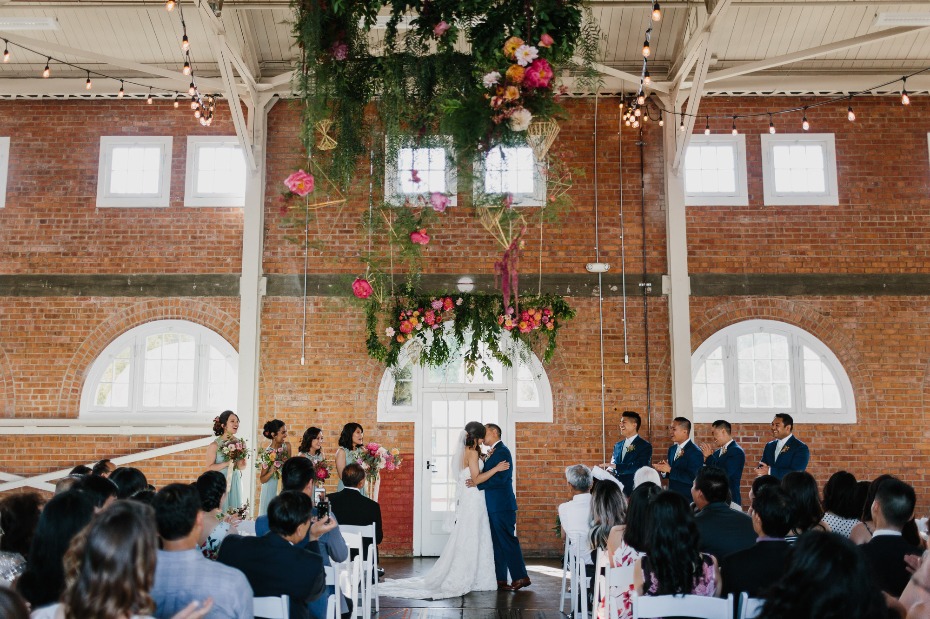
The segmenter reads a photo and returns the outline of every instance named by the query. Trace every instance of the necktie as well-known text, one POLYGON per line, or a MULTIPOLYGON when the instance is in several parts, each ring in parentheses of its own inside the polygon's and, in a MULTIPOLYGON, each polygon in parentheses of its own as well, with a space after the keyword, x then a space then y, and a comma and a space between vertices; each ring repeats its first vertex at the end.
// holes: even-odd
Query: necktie
POLYGON ((629 445, 629 441, 625 439, 623 446, 621 454, 621 460, 625 459, 625 457, 627 453, 629 445))

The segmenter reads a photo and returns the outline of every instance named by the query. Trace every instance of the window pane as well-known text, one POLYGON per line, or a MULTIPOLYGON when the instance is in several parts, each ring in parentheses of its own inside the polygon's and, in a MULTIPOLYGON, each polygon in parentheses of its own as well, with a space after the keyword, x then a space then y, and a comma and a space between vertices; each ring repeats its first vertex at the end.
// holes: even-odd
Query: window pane
POLYGON ((438 192, 443 193, 447 192, 446 181, 446 152, 444 148, 400 148, 397 154, 396 181, 396 187, 401 194, 413 194, 438 192))
POLYGON ((104 372, 97 386, 94 398, 94 404, 99 407, 112 408, 125 408, 129 406, 128 387, 130 382, 131 366, 131 347, 127 347, 115 356, 104 372))
POLYGON ((245 161, 242 151, 238 146, 234 146, 222 144, 201 144, 196 147, 196 193, 200 196, 217 196, 244 197, 245 193, 246 172, 245 161))
POLYGON ((150 196, 158 194, 160 185, 161 173, 162 148, 157 146, 130 145, 114 147, 110 152, 110 173, 109 194, 114 195, 137 196, 150 196))
POLYGON ((187 334, 170 332, 146 337, 145 344, 145 369, 143 373, 145 386, 143 390, 143 406, 150 408, 165 408, 192 407, 194 403, 194 382, 195 376, 193 359, 196 346, 195 338, 187 334))
POLYGON ((823 144, 777 144, 772 147, 775 190, 779 193, 816 193, 821 194, 826 191, 825 155, 825 148, 823 144))
POLYGON ((695 408, 723 408, 726 404, 724 395, 725 383, 725 377, 723 357, 723 347, 721 346, 713 350, 699 367, 693 380, 692 387, 694 403, 695 408))
POLYGON ((747 408, 775 408, 786 409, 791 407, 791 396, 790 373, 787 360, 777 359, 789 348, 786 336, 774 333, 758 332, 737 336, 737 372, 739 384, 740 406, 747 408))
MULTIPOLYGON (((210 345, 207 373, 208 377, 207 394, 207 404, 210 411, 234 410, 236 406, 238 394, 238 375, 233 363, 214 347, 210 345)), ((191 367, 195 367, 195 362, 191 362, 191 367)), ((184 394, 188 393, 185 386, 184 394)))
POLYGON ((828 365, 817 353, 807 346, 803 346, 804 370, 804 382, 805 404, 808 409, 838 409, 842 407, 842 403, 836 378, 828 365))
POLYGON ((731 144, 698 145, 689 146, 685 159, 685 189, 687 194, 707 194, 736 195, 736 144, 731 144))
POLYGON ((486 193, 534 194, 535 189, 536 176, 535 159, 531 148, 526 147, 499 147, 490 150, 485 159, 485 171, 484 188, 486 193))

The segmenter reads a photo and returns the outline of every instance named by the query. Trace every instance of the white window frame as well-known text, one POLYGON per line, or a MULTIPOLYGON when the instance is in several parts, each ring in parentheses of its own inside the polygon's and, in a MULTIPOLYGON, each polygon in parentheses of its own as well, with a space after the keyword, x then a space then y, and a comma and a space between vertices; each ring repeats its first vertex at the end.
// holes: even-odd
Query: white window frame
POLYGON ((102 136, 101 135, 96 207, 127 207, 132 208, 155 207, 168 207, 170 202, 170 191, 172 151, 173 140, 172 136, 102 136), (156 146, 162 150, 158 193, 151 195, 113 194, 109 192, 110 183, 112 152, 114 148, 134 145, 149 147, 156 146))
MULTIPOLYGON (((454 154, 452 148, 452 139, 448 137, 434 138, 426 144, 417 145, 412 142, 404 141, 399 144, 393 156, 385 161, 385 184, 384 189, 386 200, 397 200, 402 201, 407 198, 419 196, 429 197, 429 192, 407 193, 401 191, 397 181, 398 167, 398 159, 401 149, 407 148, 415 150, 419 149, 442 148, 444 152, 446 166, 445 171, 445 178, 446 190, 444 194, 449 198, 448 206, 457 206, 457 171, 454 163, 454 154)), ((392 151, 386 139, 386 152, 391 153, 392 151)))
POLYGON ((694 408, 694 421, 698 423, 711 423, 718 419, 725 418, 732 423, 769 423, 776 413, 789 413, 797 423, 856 424, 856 409, 854 393, 848 374, 836 355, 820 340, 810 333, 796 326, 778 321, 755 319, 736 323, 718 331, 699 346, 692 356, 692 384, 700 366, 713 351, 723 345, 726 404, 723 408, 694 408), (740 409, 738 405, 738 389, 736 347, 736 340, 739 336, 757 332, 776 333, 787 337, 789 342, 789 354, 792 406, 786 409, 740 409), (803 349, 804 345, 814 351, 834 374, 842 403, 840 409, 808 409, 805 404, 803 373, 803 349))
POLYGON ((10 137, 0 137, 0 208, 5 208, 7 188, 9 161, 10 137))
MULTIPOLYGON (((547 188, 545 163, 540 163, 533 152, 534 167, 533 180, 534 189, 532 193, 512 193, 512 206, 531 207, 545 206, 547 198, 547 188)), ((475 177, 475 188, 476 196, 485 193, 485 164, 487 153, 479 156, 474 165, 475 177)), ((532 148, 528 146, 516 146, 498 145, 488 151, 498 148, 528 148, 532 153, 532 148)))
POLYGON ((736 135, 695 135, 690 138, 689 149, 695 146, 730 145, 734 152, 734 164, 735 190, 731 192, 688 192, 686 186, 685 197, 685 206, 748 206, 749 202, 747 176, 746 146, 744 133, 736 135))
POLYGON ((761 134, 763 172, 763 198, 765 206, 794 205, 814 205, 835 206, 839 205, 838 182, 836 161, 835 134, 805 134, 761 134), (814 144, 823 146, 824 152, 825 191, 821 193, 811 192, 776 192, 775 187, 775 175, 773 149, 775 145, 814 144))
MULTIPOLYGON (((246 188, 241 195, 229 193, 215 193, 201 194, 196 191, 197 183, 199 149, 203 146, 229 146, 241 150, 241 146, 235 136, 188 136, 187 143, 184 206, 189 207, 244 207, 246 188)), ((243 153, 243 163, 245 163, 245 153, 243 153)))
POLYGON ((87 420, 118 423, 122 425, 139 425, 150 426, 158 424, 201 425, 208 423, 222 411, 208 409, 207 404, 209 382, 206 378, 209 364, 209 350, 212 346, 225 356, 234 371, 238 371, 238 352, 222 336, 206 327, 192 322, 181 320, 158 320, 141 325, 125 332, 107 346, 92 364, 88 372, 82 390, 79 418, 87 420), (196 341, 194 407, 188 408, 143 407, 142 400, 145 348, 145 339, 150 335, 173 332, 193 336, 196 341), (126 408, 102 407, 95 404, 96 390, 102 376, 114 358, 127 347, 131 347, 130 359, 129 404, 126 408))

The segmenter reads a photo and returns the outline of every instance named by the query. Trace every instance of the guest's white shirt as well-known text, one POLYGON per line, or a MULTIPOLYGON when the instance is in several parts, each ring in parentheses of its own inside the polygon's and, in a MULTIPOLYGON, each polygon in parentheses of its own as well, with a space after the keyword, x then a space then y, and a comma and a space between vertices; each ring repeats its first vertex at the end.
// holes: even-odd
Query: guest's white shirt
POLYGON ((777 439, 776 444, 774 458, 776 460, 785 444, 793 437, 793 433, 782 439, 777 439))
MULTIPOLYGON (((581 535, 586 537, 590 529, 590 517, 591 493, 582 493, 574 496, 571 501, 563 503, 558 506, 558 512, 561 526, 567 537, 581 535)), ((585 559, 585 563, 591 563, 591 555, 589 550, 585 559)))
POLYGON ((889 529, 878 529, 872 534, 872 538, 880 536, 894 536, 901 537, 903 532, 889 529))

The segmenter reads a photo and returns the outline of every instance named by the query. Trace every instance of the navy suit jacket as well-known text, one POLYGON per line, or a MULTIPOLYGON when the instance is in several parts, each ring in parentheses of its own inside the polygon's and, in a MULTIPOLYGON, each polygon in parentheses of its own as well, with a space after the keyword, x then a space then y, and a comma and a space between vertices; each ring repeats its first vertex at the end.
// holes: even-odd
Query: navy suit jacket
POLYGON ((677 444, 673 444, 669 447, 667 460, 672 470, 666 475, 669 481, 668 489, 684 496, 690 503, 692 499, 691 489, 698 470, 703 466, 704 460, 703 453, 690 439, 685 445, 682 456, 676 460, 677 444))
POLYGON ((512 485, 513 471, 513 459, 510 451, 502 442, 498 442, 491 456, 485 461, 484 470, 488 470, 504 460, 511 464, 511 468, 505 471, 498 472, 486 481, 477 485, 478 489, 484 491, 488 513, 507 511, 517 511, 517 505, 512 485))
POLYGON ((628 497, 633 489, 635 472, 643 467, 651 465, 653 447, 649 442, 637 435, 632 444, 632 450, 627 450, 626 455, 622 457, 622 448, 624 440, 617 442, 614 447, 611 461, 615 466, 614 475, 623 485, 624 492, 628 497))
POLYGON ((712 454, 705 459, 705 464, 709 466, 716 466, 723 469, 726 473, 729 480, 732 499, 736 504, 741 505, 740 486, 746 458, 744 450, 734 441, 728 445, 726 453, 720 455, 720 449, 715 450, 712 454))
POLYGON ((777 441, 773 440, 765 445, 761 462, 770 467, 770 474, 779 479, 783 478, 787 473, 795 471, 805 471, 809 462, 810 454, 808 446, 792 435, 782 448, 781 454, 775 461, 775 449, 777 441))

